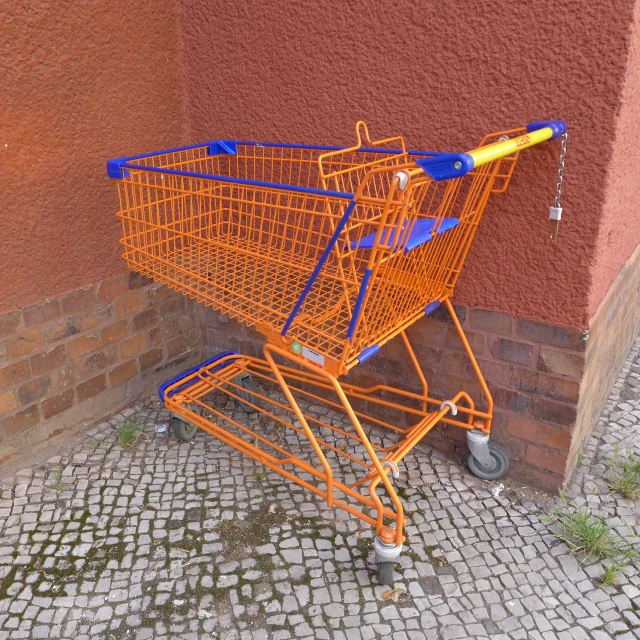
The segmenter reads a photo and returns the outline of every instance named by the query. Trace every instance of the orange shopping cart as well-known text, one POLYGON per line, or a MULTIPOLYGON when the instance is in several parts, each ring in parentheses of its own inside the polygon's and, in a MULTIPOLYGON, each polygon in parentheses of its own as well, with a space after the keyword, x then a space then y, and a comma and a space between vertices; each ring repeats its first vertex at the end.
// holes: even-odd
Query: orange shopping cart
MULTIPOLYGON (((450 300, 489 195, 506 191, 521 149, 561 136, 563 166, 566 125, 561 121, 546 121, 488 136, 468 154, 408 151, 401 137, 372 141, 363 122, 356 124, 357 143, 349 148, 245 142, 225 140, 108 161, 108 175, 118 182, 125 259, 129 267, 258 330, 267 338, 261 358, 227 350, 161 385, 158 395, 173 415, 173 431, 179 439, 188 440, 200 428, 327 501, 375 527, 375 551, 380 583, 390 584, 402 548, 405 513, 393 481, 399 476, 402 460, 439 421, 466 429, 470 451, 468 466, 480 478, 497 479, 508 471, 507 451, 489 440, 494 403, 450 300), (440 306, 446 306, 485 396, 482 404, 463 388, 449 398, 434 398, 405 330, 440 306), (415 371, 417 392, 381 385, 364 387, 338 380, 396 336, 402 341, 415 371)), ((552 223, 560 218, 561 169, 552 223)))

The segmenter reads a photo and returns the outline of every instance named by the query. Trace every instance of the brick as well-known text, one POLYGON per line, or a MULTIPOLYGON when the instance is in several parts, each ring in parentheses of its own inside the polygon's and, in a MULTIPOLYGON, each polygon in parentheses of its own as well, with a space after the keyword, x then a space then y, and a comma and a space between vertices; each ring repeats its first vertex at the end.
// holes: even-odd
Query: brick
POLYGON ((134 377, 137 373, 137 365, 135 360, 131 360, 116 367, 110 372, 109 377, 112 388, 134 377))
POLYGON ((180 295, 175 293, 165 285, 161 285, 163 286, 149 288, 146 292, 146 296, 149 304, 152 305, 156 304, 170 297, 180 295))
POLYGON ((0 369, 0 388, 7 387, 27 379, 30 375, 28 361, 24 360, 0 369))
POLYGON ((564 375, 580 380, 584 370, 585 362, 582 356, 545 347, 541 347, 537 368, 541 371, 564 375))
POLYGON ((537 445, 541 445, 562 451, 568 451, 571 443, 571 436, 568 432, 555 428, 530 421, 517 416, 508 416, 507 421, 507 432, 511 435, 523 440, 533 443, 537 445))
POLYGON ((145 276, 137 272, 130 272, 128 275, 128 288, 131 290, 140 288, 148 285, 152 283, 153 281, 145 276))
POLYGON ((492 391, 493 400, 496 406, 515 413, 525 413, 529 407, 530 401, 529 397, 516 391, 499 388, 492 391))
POLYGON ((72 387, 75 383, 78 376, 78 373, 73 366, 65 366, 51 372, 52 384, 52 390, 59 391, 72 387))
POLYGON ((533 345, 505 338, 497 338, 492 345, 490 350, 493 356, 499 359, 527 366, 533 364, 533 345))
POLYGON ((574 425, 576 418, 576 407, 562 404, 542 398, 535 398, 532 404, 532 413, 533 417, 539 420, 564 425, 574 425))
POLYGON ((529 340, 547 345, 565 348, 580 352, 585 351, 586 343, 582 331, 574 328, 562 327, 532 320, 518 319, 517 324, 517 334, 522 337, 529 340))
POLYGON ((155 327, 149 331, 149 342, 150 346, 155 346, 167 341, 172 338, 177 336, 180 333, 178 319, 175 318, 159 326, 155 327))
POLYGON ((534 466, 559 474, 564 474, 566 467, 567 457, 563 454, 554 451, 529 444, 526 451, 525 458, 525 462, 534 466))
POLYGON ((52 350, 47 352, 37 354, 31 357, 31 367, 34 375, 40 375, 54 368, 61 366, 64 362, 66 358, 66 345, 59 345, 52 350))
MULTIPOLYGON (((509 456, 510 462, 516 462, 521 460, 524 458, 525 452, 527 446, 526 443, 508 438, 501 437, 495 440, 507 450, 509 456)), ((492 438, 494 434, 494 430, 492 426, 492 438)))
POLYGON ((58 341, 62 339, 67 338, 80 333, 79 328, 75 326, 73 319, 64 319, 51 324, 46 331, 46 340, 50 343, 58 341))
POLYGON ((532 393, 537 390, 539 374, 535 371, 524 369, 514 367, 511 373, 510 382, 510 386, 514 389, 521 391, 532 393))
POLYGON ((121 275, 114 278, 102 281, 99 286, 98 295, 97 297, 99 301, 111 300, 117 296, 127 291, 129 287, 125 275, 121 275))
POLYGON ((189 344, 188 335, 183 334, 172 340, 167 343, 167 358, 172 359, 178 355, 183 353, 189 349, 189 344))
POLYGON ((184 298, 181 296, 176 296, 165 301, 159 306, 160 316, 161 320, 164 320, 181 311, 184 309, 184 298))
POLYGON ((154 308, 152 309, 147 309, 137 314, 133 318, 133 331, 136 332, 151 328, 158 321, 158 311, 154 308))
POLYGON ((47 399, 42 402, 42 409, 44 418, 48 419, 69 409, 73 405, 74 397, 74 393, 73 389, 68 389, 68 390, 58 395, 47 399))
POLYGON ((73 292, 67 295, 62 298, 62 311, 66 314, 73 314, 84 310, 94 305, 96 301, 96 289, 95 285, 91 285, 90 287, 73 292))
POLYGON ((90 312, 67 319, 66 324, 68 326, 73 326, 76 333, 87 331, 94 328, 102 322, 95 311, 90 311, 90 312))
POLYGON ((7 351, 10 358, 16 358, 27 354, 42 347, 44 343, 44 334, 38 329, 30 329, 11 339, 7 343, 7 351))
MULTIPOLYGON (((502 387, 508 387, 510 383, 511 372, 513 367, 507 364, 490 360, 479 360, 478 365, 485 380, 486 381, 502 387)), ((466 367, 465 374, 469 377, 475 377, 475 373, 469 360, 466 367)))
POLYGON ((18 397, 22 405, 25 406, 29 405, 45 396, 49 390, 51 385, 51 378, 47 375, 23 384, 18 391, 18 397))
POLYGON ((81 372, 87 375, 104 369, 115 363, 117 359, 117 349, 115 346, 93 354, 83 361, 81 365, 78 367, 81 372))
POLYGON ((147 345, 147 334, 143 333, 139 333, 124 341, 120 346, 122 357, 127 359, 137 355, 145 349, 147 345))
MULTIPOLYGON (((466 331, 465 334, 473 353, 477 356, 484 354, 485 350, 486 338, 484 334, 473 331, 466 331)), ((446 346, 455 349, 465 349, 457 332, 454 327, 450 327, 446 337, 446 346)))
POLYGON ((30 407, 7 418, 0 423, 0 437, 5 438, 10 437, 35 426, 41 421, 37 404, 30 407))
POLYGON ((578 403, 580 385, 576 382, 559 378, 555 378, 547 376, 541 375, 539 377, 537 389, 540 394, 553 399, 574 403, 578 403))
POLYGON ((30 327, 50 321, 60 316, 60 305, 58 300, 50 300, 25 308, 23 311, 23 318, 26 327, 30 327))
POLYGON ((16 409, 18 405, 15 391, 10 391, 8 392, 0 393, 0 415, 8 413, 16 409))
POLYGON ((92 336, 79 336, 70 342, 68 347, 69 351, 69 356, 71 360, 75 360, 86 354, 96 350, 96 349, 100 348, 101 344, 100 339, 96 335, 92 336))
MULTIPOLYGON (((435 311, 431 313, 429 317, 435 320, 449 324, 453 324, 453 321, 445 305, 440 305, 435 311)), ((454 305, 454 311, 461 325, 464 326, 468 311, 466 307, 454 305)))
POLYGON ((471 328, 481 331, 498 334, 503 334, 507 335, 513 333, 513 318, 509 315, 497 312, 480 309, 471 309, 470 314, 471 324, 471 328))
POLYGON ((163 355, 162 349, 157 348, 147 352, 143 354, 139 357, 140 369, 141 372, 161 362, 163 355))
POLYGON ((8 337, 14 334, 18 329, 20 322, 20 314, 19 310, 11 313, 0 316, 0 339, 8 337))
POLYGON ((93 397, 106 390, 106 375, 103 373, 77 386, 77 393, 78 401, 82 402, 93 397))
POLYGON ((105 346, 121 340, 125 338, 129 335, 127 328, 127 323, 125 318, 112 324, 102 329, 101 334, 102 342, 105 346))
POLYGON ((144 308, 145 304, 142 290, 132 291, 115 301, 115 307, 116 315, 120 318, 134 313, 144 308))

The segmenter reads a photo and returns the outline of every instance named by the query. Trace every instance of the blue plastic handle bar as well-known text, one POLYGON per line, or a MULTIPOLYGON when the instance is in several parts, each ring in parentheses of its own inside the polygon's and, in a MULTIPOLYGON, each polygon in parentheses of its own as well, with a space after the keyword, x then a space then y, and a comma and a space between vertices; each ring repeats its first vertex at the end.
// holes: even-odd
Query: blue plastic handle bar
POLYGON ((529 123, 526 128, 528 133, 547 127, 552 128, 553 134, 550 140, 555 140, 559 136, 565 134, 567 131, 567 125, 565 121, 561 120, 549 120, 545 121, 537 121, 529 123))
MULTIPOLYGON (((237 352, 233 351, 226 351, 220 353, 205 361, 179 374, 163 383, 158 389, 158 394, 160 399, 164 404, 165 398, 165 393, 167 388, 203 368, 221 359, 226 356, 233 355, 241 355, 237 352)), ((232 359, 220 364, 211 371, 214 371, 223 368, 234 362, 237 359, 232 359)), ((185 384, 171 391, 171 396, 191 386, 191 384, 185 383, 185 384)))
POLYGON ((314 269, 306 285, 298 299, 283 328, 281 335, 285 336, 303 303, 324 265, 331 251, 335 245, 342 230, 352 214, 356 202, 353 198, 336 226, 335 230, 331 238, 314 269))
POLYGON ((278 190, 309 194, 329 197, 333 197, 352 200, 355 194, 350 193, 319 189, 307 187, 287 185, 287 184, 248 180, 212 174, 208 174, 184 171, 124 163, 118 166, 121 169, 134 169, 159 173, 182 176, 189 178, 200 178, 235 184, 257 186, 278 190))

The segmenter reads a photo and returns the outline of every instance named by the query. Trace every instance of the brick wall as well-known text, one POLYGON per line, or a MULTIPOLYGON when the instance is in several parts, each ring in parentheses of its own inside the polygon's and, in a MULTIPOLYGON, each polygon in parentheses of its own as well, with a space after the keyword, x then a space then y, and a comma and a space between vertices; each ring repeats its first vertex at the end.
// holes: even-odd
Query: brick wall
MULTIPOLYGON (((456 311, 474 351, 494 399, 495 415, 492 429, 493 437, 508 449, 511 457, 511 475, 539 487, 552 490, 558 488, 564 480, 572 434, 576 420, 581 381, 585 366, 587 335, 580 331, 524 319, 516 319, 501 313, 456 306, 456 311)), ((454 327, 445 309, 440 308, 435 313, 411 326, 408 334, 425 372, 432 396, 446 398, 465 388, 482 407, 486 406, 480 389, 454 327)), ((350 372, 345 380, 365 386, 379 381, 420 392, 419 385, 401 341, 397 339, 387 344, 375 357, 350 372)), ((263 338, 253 331, 208 309, 203 316, 208 352, 232 348, 251 355, 260 355, 263 338)), ((442 425, 430 433, 425 441, 450 455, 467 456, 466 435, 461 429, 442 425)))
POLYGON ((186 298, 135 273, 118 276, 0 317, 0 463, 48 444, 51 438, 77 429, 85 422, 114 411, 197 360, 200 355, 202 336, 200 318, 197 307, 186 298))
POLYGON ((611 388, 640 328, 640 245, 632 255, 618 275, 591 321, 586 353, 584 374, 581 383, 580 399, 577 410, 577 417, 568 459, 568 472, 572 471, 575 466, 578 454, 583 444, 590 434, 610 392, 611 388))

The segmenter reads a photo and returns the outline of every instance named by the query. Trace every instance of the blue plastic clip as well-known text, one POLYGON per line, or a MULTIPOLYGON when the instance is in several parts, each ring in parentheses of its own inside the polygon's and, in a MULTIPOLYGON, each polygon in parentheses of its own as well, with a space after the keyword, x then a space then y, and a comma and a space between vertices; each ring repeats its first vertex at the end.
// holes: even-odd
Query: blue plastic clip
POLYGON ((237 155, 237 145, 236 141, 228 140, 219 140, 210 142, 208 148, 208 154, 211 155, 227 154, 228 155, 237 155))
POLYGON ((379 351, 380 346, 376 344, 369 347, 363 350, 358 357, 359 363, 362 363, 369 359, 379 351))
POLYGON ((425 307, 424 312, 425 316, 430 314, 434 311, 440 307, 441 302, 437 300, 433 302, 432 302, 425 307))
POLYGON ((474 161, 471 155, 464 153, 452 153, 450 154, 443 154, 428 158, 419 159, 415 161, 430 177, 437 181, 461 177, 470 172, 474 167, 474 161))

